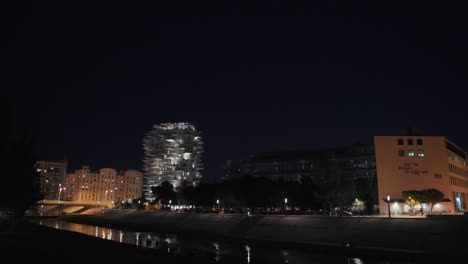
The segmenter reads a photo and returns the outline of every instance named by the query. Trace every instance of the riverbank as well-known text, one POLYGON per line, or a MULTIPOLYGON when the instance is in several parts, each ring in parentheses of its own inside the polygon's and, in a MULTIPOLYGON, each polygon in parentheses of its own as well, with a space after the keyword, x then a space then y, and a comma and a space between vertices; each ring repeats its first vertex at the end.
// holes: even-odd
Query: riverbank
POLYGON ((106 263, 110 262, 117 263, 153 263, 157 262, 166 263, 186 263, 196 261, 205 262, 209 262, 209 258, 198 256, 170 255, 166 254, 156 253, 152 250, 115 242, 71 232, 57 230, 27 223, 22 223, 17 226, 16 231, 12 231, 5 229, 0 232, 0 246, 2 254, 2 259, 11 260, 16 263, 24 263, 29 262, 33 259, 44 263, 76 263, 99 262, 106 263))
POLYGON ((229 239, 247 240, 262 243, 279 243, 295 247, 312 248, 331 248, 335 250, 351 251, 360 254, 370 254, 375 256, 404 255, 413 258, 444 258, 466 259, 465 248, 466 243, 460 243, 468 238, 468 220, 466 216, 452 217, 440 217, 424 219, 390 219, 374 217, 325 217, 303 216, 254 216, 176 213, 149 211, 119 210, 108 210, 101 214, 90 216, 77 215, 63 217, 64 220, 81 223, 136 231, 169 232, 182 235, 223 237, 229 239))

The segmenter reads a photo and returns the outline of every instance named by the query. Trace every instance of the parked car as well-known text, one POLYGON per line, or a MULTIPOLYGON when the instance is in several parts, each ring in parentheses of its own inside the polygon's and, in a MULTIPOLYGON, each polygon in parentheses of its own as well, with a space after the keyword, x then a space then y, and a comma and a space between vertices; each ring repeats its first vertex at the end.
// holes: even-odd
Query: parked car
POLYGON ((339 216, 351 216, 354 215, 350 212, 346 210, 342 209, 341 209, 337 211, 336 215, 339 216))

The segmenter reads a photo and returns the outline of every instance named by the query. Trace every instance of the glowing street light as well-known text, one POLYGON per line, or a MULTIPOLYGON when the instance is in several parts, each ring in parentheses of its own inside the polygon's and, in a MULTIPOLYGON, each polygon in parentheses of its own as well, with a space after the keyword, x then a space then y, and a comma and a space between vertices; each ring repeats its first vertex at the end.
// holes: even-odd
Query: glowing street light
POLYGON ((59 189, 58 202, 60 202, 60 197, 61 191, 62 187, 61 189, 61 185, 59 182, 59 189))
POLYGON ((285 215, 287 215, 287 208, 288 198, 286 198, 284 199, 284 203, 285 205, 284 204, 285 215))
POLYGON ((58 201, 60 204, 61 194, 62 190, 66 190, 66 187, 63 187, 62 189, 61 184, 59 184, 59 188, 58 201))
POLYGON ((391 196, 387 195, 387 200, 388 214, 388 218, 391 218, 390 205, 390 197, 391 196))

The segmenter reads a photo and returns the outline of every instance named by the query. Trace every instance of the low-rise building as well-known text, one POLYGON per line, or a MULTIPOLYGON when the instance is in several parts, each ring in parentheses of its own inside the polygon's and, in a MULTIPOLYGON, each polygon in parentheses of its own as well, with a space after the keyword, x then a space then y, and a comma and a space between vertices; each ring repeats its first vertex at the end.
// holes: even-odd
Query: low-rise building
MULTIPOLYGON (((467 156, 466 152, 454 143, 444 137, 412 136, 375 136, 375 145, 380 214, 388 214, 388 207, 392 214, 408 213, 412 208, 404 203, 402 192, 408 190, 436 189, 442 192, 446 198, 445 202, 438 203, 433 208, 433 213, 459 213, 466 210, 466 201, 468 194, 468 179, 467 156), (387 195, 392 203, 387 204, 387 195)), ((423 204, 423 211, 428 213, 430 204, 423 204)))

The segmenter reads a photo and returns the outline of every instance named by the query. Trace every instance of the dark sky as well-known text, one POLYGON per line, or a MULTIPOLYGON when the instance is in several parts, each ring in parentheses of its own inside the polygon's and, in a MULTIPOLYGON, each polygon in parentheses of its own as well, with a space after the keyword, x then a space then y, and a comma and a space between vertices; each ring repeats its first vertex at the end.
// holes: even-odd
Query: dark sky
POLYGON ((286 149, 349 145, 357 141, 371 142, 372 136, 401 134, 402 129, 409 126, 421 128, 428 135, 445 135, 464 148, 468 147, 467 109, 466 105, 468 77, 468 20, 463 7, 441 1, 436 5, 400 6, 381 1, 376 5, 349 3, 357 1, 306 1, 302 4, 274 1, 262 4, 227 4, 222 1, 192 1, 188 4, 174 1, 152 1, 166 3, 133 5, 135 1, 105 5, 69 3, 48 4, 42 1, 31 3, 11 4, 2 8, 3 27, 2 56, 8 98, 16 107, 18 118, 32 121, 37 137, 40 158, 50 160, 63 159, 65 154, 72 168, 87 164, 95 168, 105 167, 141 169, 143 135, 156 123, 184 121, 193 123, 203 132, 206 150, 206 179, 212 180, 221 175, 225 159, 240 159, 253 152, 286 149))

